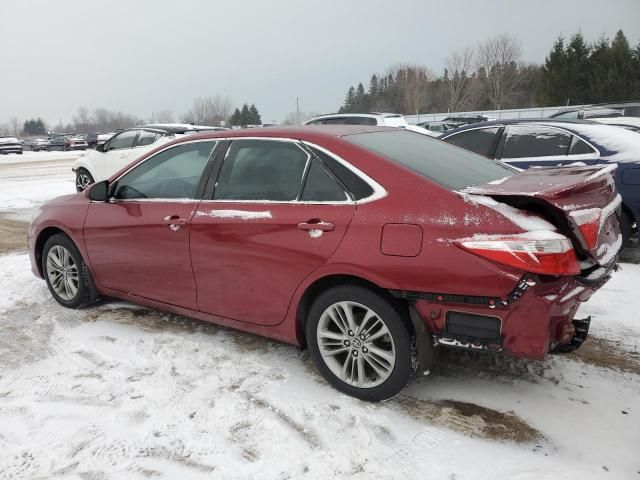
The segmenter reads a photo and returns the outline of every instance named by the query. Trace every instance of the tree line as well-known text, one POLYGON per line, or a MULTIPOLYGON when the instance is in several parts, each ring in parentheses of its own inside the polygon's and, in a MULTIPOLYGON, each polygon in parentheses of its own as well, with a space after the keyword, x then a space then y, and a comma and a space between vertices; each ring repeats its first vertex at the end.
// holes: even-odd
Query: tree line
POLYGON ((15 117, 5 124, 0 124, 0 134, 18 136, 28 136, 45 135, 49 131, 75 133, 104 133, 146 123, 172 123, 176 122, 212 126, 238 126, 257 125, 261 124, 261 116, 255 104, 243 104, 241 108, 233 108, 233 103, 228 97, 218 95, 214 96, 199 97, 194 100, 191 109, 176 117, 171 110, 166 109, 153 112, 147 120, 134 115, 118 111, 113 111, 102 107, 96 108, 91 112, 86 106, 80 106, 72 117, 72 121, 66 124, 49 125, 41 118, 32 118, 22 122, 15 117))
POLYGON ((371 75, 367 88, 361 83, 348 89, 343 102, 338 111, 344 113, 383 111, 414 115, 420 113, 470 111, 609 102, 640 99, 640 43, 632 49, 623 32, 619 31, 611 41, 604 37, 593 43, 587 43, 580 33, 573 35, 568 44, 562 36, 558 38, 542 65, 523 62, 520 41, 507 34, 500 34, 479 43, 453 52, 447 57, 443 71, 438 76, 426 66, 414 64, 395 65, 384 72, 371 75))

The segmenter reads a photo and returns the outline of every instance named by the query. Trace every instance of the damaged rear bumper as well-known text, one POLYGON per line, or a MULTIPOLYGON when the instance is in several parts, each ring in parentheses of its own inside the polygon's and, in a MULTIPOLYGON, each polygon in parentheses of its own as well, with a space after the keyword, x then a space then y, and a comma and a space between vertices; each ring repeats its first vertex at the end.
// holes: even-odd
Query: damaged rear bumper
POLYGON ((588 334, 590 318, 581 320, 574 319, 580 304, 586 301, 609 280, 612 272, 618 269, 617 260, 606 267, 582 276, 564 277, 547 277, 530 274, 524 275, 510 294, 503 297, 487 297, 396 291, 391 292, 394 296, 408 300, 438 344, 448 347, 490 351, 502 351, 514 356, 533 359, 542 359, 550 352, 572 351, 581 346, 588 334))

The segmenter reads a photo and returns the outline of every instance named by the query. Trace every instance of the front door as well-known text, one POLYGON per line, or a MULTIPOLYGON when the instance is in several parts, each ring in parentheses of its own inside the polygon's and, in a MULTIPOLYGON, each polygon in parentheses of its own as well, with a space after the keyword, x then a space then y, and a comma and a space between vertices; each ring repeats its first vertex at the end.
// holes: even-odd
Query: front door
POLYGON ((357 208, 337 181, 318 159, 313 158, 295 142, 263 139, 259 140, 237 140, 232 143, 217 176, 213 198, 202 202, 191 222, 191 258, 198 291, 197 301, 200 311, 241 321, 273 326, 283 321, 293 294, 300 283, 331 256, 340 243, 357 208))
POLYGON ((201 141, 178 145, 158 153, 138 165, 115 182, 113 188, 113 198, 107 203, 94 202, 90 204, 84 227, 84 237, 89 258, 97 283, 101 286, 129 294, 188 308, 196 308, 196 292, 189 252, 190 223, 199 202, 203 173, 215 143, 211 141, 201 141))
POLYGON ((129 163, 129 157, 138 135, 138 130, 126 130, 114 136, 105 144, 103 153, 96 154, 94 166, 97 176, 96 181, 107 179, 124 167, 129 163))

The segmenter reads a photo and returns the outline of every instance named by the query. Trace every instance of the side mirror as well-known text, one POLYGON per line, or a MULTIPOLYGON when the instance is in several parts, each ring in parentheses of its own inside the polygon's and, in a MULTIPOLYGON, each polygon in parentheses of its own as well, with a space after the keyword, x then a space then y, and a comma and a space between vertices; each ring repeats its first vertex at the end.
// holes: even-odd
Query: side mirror
POLYGON ((104 142, 103 144, 96 144, 95 150, 99 152, 104 152, 105 150, 104 148, 105 146, 104 142))
POLYGON ((105 180, 94 184, 89 187, 88 196, 90 200, 98 202, 107 202, 109 199, 109 181, 105 180))

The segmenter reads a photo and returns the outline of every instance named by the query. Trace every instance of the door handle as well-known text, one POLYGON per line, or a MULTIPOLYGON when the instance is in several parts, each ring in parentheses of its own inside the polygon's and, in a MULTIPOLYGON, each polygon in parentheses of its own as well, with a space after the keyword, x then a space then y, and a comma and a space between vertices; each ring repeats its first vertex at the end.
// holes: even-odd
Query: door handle
POLYGON ((164 218, 162 223, 168 226, 172 231, 176 231, 182 226, 187 224, 187 220, 177 215, 171 215, 164 218))
POLYGON ((297 228, 300 230, 308 231, 312 230, 329 231, 333 231, 335 228, 335 224, 316 219, 305 222, 298 223, 297 228))
POLYGON ((120 156, 120 158, 126 158, 127 156, 127 154, 125 153, 121 153, 120 156))

